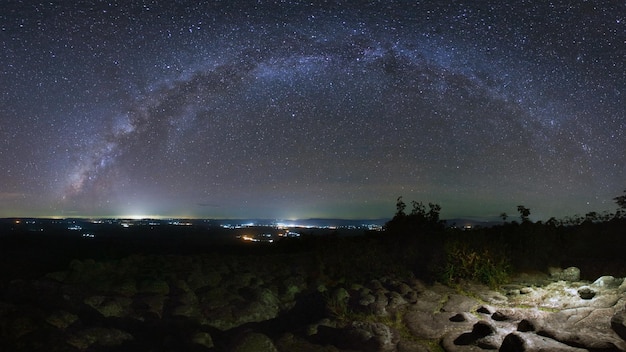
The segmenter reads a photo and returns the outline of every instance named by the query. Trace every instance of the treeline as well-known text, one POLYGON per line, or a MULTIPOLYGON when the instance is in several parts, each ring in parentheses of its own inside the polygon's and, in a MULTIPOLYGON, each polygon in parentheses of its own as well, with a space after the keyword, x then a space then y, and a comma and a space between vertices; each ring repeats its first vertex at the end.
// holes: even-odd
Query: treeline
POLYGON ((622 259, 626 249, 626 201, 623 196, 615 199, 621 209, 609 217, 603 218, 589 215, 575 221, 567 219, 562 221, 532 222, 529 218, 531 210, 519 205, 520 221, 504 221, 500 225, 489 227, 478 227, 469 230, 447 226, 440 218, 441 205, 412 201, 410 210, 400 196, 397 201, 395 214, 382 232, 372 231, 363 236, 348 237, 336 236, 306 236, 267 247, 267 250, 295 254, 301 259, 309 258, 311 277, 317 281, 331 284, 337 282, 362 282, 384 276, 413 276, 426 281, 437 281, 452 285, 469 280, 481 282, 493 287, 506 283, 512 273, 523 271, 537 271, 546 272, 550 266, 563 267, 576 266, 580 268, 582 277, 591 280, 603 275, 626 276, 626 262, 622 259))
POLYGON ((522 205, 518 206, 520 221, 507 222, 507 214, 502 214, 503 223, 492 227, 478 227, 470 230, 453 227, 446 228, 439 217, 441 206, 429 202, 428 208, 420 202, 412 202, 412 209, 409 213, 401 196, 397 199, 395 216, 385 226, 387 239, 404 244, 405 248, 421 247, 420 259, 413 264, 418 265, 414 272, 448 283, 453 283, 465 279, 476 280, 492 285, 503 283, 511 272, 533 270, 544 271, 551 266, 559 267, 578 266, 589 279, 599 275, 626 275, 626 264, 623 260, 623 255, 626 251, 626 190, 623 195, 613 199, 619 207, 615 213, 603 213, 591 212, 583 216, 567 217, 561 220, 552 218, 545 222, 532 222, 529 217, 532 210, 522 205))

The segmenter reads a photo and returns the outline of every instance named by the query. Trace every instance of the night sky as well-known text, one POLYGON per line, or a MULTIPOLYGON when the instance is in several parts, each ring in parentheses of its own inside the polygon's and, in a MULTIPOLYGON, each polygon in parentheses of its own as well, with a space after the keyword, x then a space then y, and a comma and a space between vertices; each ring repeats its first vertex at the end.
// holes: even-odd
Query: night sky
POLYGON ((626 2, 620 1, 198 1, 4 1, 0 10, 0 216, 142 216, 224 218, 373 218, 393 216, 396 198, 440 203, 443 217, 497 217, 502 211, 514 216, 519 203, 531 209, 531 220, 617 209, 612 199, 626 188, 626 2))

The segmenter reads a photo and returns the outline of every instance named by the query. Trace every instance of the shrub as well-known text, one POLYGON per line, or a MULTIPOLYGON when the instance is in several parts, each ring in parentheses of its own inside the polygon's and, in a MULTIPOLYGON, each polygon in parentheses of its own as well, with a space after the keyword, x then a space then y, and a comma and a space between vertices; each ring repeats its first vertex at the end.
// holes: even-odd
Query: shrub
POLYGON ((505 283, 508 279, 510 268, 509 262, 503 255, 499 255, 485 247, 479 249, 473 248, 469 245, 458 240, 454 240, 446 244, 445 249, 445 262, 441 274, 441 280, 447 284, 455 284, 462 280, 476 281, 487 285, 493 288, 505 283))
POLYGON ((329 291, 325 291, 323 295, 325 302, 325 307, 328 314, 333 318, 341 321, 345 321, 349 320, 353 313, 348 307, 349 294, 344 288, 338 287, 331 294, 329 291))

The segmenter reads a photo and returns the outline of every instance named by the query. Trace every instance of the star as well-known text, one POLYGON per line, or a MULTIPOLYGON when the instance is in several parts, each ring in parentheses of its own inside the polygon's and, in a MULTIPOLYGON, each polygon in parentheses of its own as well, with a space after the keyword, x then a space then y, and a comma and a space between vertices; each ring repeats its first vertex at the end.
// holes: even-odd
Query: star
POLYGON ((9 83, 0 95, 2 126, 0 133, 0 216, 120 216, 140 209, 147 214, 209 218, 296 218, 315 217, 376 218, 392 216, 396 197, 441 204, 443 217, 495 218, 523 203, 538 219, 614 209, 613 198, 625 188, 626 118, 624 111, 625 75, 624 4, 554 2, 530 4, 507 1, 491 4, 480 2, 370 2, 364 3, 238 2, 122 4, 87 1, 83 4, 29 4, 10 2, 0 6, 0 81, 9 83))

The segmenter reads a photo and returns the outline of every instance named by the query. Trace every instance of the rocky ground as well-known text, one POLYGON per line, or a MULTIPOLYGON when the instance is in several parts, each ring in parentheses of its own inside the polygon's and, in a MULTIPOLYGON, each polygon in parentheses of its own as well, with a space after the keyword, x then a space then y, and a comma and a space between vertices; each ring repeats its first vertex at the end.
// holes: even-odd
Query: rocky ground
POLYGON ((50 273, 41 278, 13 280, 2 287, 0 294, 0 351, 379 351, 626 351, 626 281, 605 275, 592 282, 582 282, 577 268, 553 269, 548 273, 516 276, 511 283, 496 290, 472 283, 460 284, 456 287, 424 283, 415 279, 389 276, 361 283, 348 283, 328 278, 321 269, 290 256, 257 257, 252 256, 198 255, 136 255, 109 261, 76 260, 64 271, 50 273))

